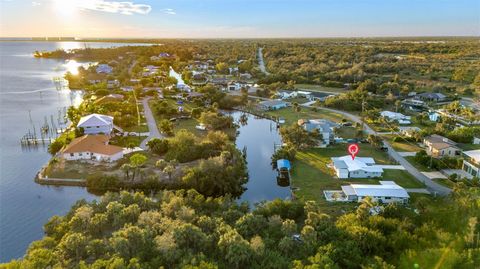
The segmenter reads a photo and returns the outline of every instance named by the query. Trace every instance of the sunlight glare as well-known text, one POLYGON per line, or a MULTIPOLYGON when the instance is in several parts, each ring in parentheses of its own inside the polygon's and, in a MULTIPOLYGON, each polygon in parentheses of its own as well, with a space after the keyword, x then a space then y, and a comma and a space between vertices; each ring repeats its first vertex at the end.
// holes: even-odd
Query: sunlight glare
POLYGON ((61 15, 66 17, 74 15, 75 12, 77 8, 77 5, 78 1, 76 0, 54 0, 54 7, 57 13, 61 15))
POLYGON ((69 72, 74 75, 78 75, 79 72, 78 69, 81 65, 82 66, 81 64, 74 60, 68 60, 64 65, 68 72, 69 72))

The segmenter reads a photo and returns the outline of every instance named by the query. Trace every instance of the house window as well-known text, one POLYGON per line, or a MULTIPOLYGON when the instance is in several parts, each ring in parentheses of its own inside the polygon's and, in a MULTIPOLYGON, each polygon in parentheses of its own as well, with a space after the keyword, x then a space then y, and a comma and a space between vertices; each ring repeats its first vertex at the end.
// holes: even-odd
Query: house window
POLYGON ((82 156, 84 154, 80 153, 79 152, 79 156, 82 156))
POLYGON ((96 126, 96 128, 100 128, 100 126, 96 126))
POLYGON ((70 156, 73 157, 74 155, 74 153, 70 153, 70 156))
POLYGON ((385 200, 387 200, 391 199, 391 197, 384 197, 385 200))

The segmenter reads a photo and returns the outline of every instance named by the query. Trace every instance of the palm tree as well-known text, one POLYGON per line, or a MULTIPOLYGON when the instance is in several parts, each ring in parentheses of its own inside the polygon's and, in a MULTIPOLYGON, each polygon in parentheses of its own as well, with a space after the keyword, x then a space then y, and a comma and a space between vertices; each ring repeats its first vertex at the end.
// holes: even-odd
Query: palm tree
POLYGON ((126 180, 129 180, 129 173, 131 168, 132 168, 130 164, 124 164, 121 166, 121 170, 125 173, 126 180))
POLYGON ((167 174, 168 174, 169 180, 171 180, 172 175, 175 171, 175 167, 173 165, 169 164, 164 168, 163 172, 167 174))

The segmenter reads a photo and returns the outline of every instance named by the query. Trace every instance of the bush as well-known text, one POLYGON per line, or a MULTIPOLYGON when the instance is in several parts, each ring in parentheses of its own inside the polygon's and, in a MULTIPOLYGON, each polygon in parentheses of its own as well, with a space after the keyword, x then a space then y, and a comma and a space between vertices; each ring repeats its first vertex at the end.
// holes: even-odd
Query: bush
POLYGON ((62 141, 56 140, 50 144, 48 148, 48 152, 53 155, 54 155, 63 148, 64 144, 62 141))
POLYGON ((93 190, 118 190, 120 187, 120 183, 119 179, 115 176, 109 176, 101 174, 95 174, 93 175, 89 175, 86 180, 87 184, 87 188, 93 190))
POLYGON ((147 142, 147 145, 152 152, 159 155, 165 154, 168 151, 169 147, 169 141, 166 139, 164 139, 154 138, 147 142))

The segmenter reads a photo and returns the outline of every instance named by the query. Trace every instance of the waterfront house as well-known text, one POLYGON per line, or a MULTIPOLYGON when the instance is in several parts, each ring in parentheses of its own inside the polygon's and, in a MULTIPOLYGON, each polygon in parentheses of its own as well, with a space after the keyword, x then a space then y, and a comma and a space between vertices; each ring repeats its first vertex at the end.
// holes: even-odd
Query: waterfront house
POLYGON ((266 101, 263 101, 259 103, 259 107, 263 110, 276 110, 287 107, 291 104, 290 103, 280 100, 270 100, 266 101))
POLYGON ((333 143, 334 141, 334 129, 338 127, 339 126, 338 124, 328 120, 324 119, 313 119, 307 120, 301 119, 297 121, 298 125, 303 127, 306 131, 311 132, 314 130, 318 130, 321 135, 322 135, 322 139, 324 143, 328 145, 333 143))
POLYGON ((332 157, 333 168, 338 178, 342 179, 351 178, 366 178, 381 177, 383 173, 383 169, 380 167, 375 165, 374 159, 370 157, 357 157, 353 159, 350 155, 339 157, 332 157))
POLYGON ((73 139, 70 144, 64 147, 60 152, 62 157, 66 160, 83 160, 104 161, 111 162, 123 158, 123 148, 116 146, 108 144, 109 140, 109 137, 105 135, 84 135, 84 136, 73 139))
POLYGON ((464 159, 463 162, 462 169, 472 176, 473 177, 480 177, 480 150, 469 150, 471 151, 467 151, 463 152, 464 159))
POLYGON ((380 113, 382 117, 383 117, 389 121, 396 121, 400 124, 402 125, 406 125, 411 124, 411 118, 410 116, 406 116, 401 113, 398 113, 390 111, 383 111, 380 113))
POLYGON ((113 72, 113 68, 107 64, 99 64, 96 69, 96 72, 99 74, 111 74, 113 72))
POLYGON ((392 181, 379 181, 380 185, 372 184, 353 184, 341 186, 342 191, 324 191, 324 194, 327 201, 360 202, 367 197, 371 197, 374 202, 385 203, 407 203, 409 199, 409 196, 406 190, 392 181), (338 193, 337 197, 333 197, 332 193, 338 193))
POLYGON ((462 150, 457 147, 455 142, 449 139, 439 135, 435 134, 425 138, 423 142, 426 147, 427 154, 431 156, 436 158, 447 157, 453 157, 460 156, 462 150))
POLYGON ((90 115, 82 117, 78 123, 76 128, 83 128, 85 134, 107 134, 107 135, 111 134, 111 133, 113 129, 113 117, 105 115, 99 114, 90 114, 90 115))

